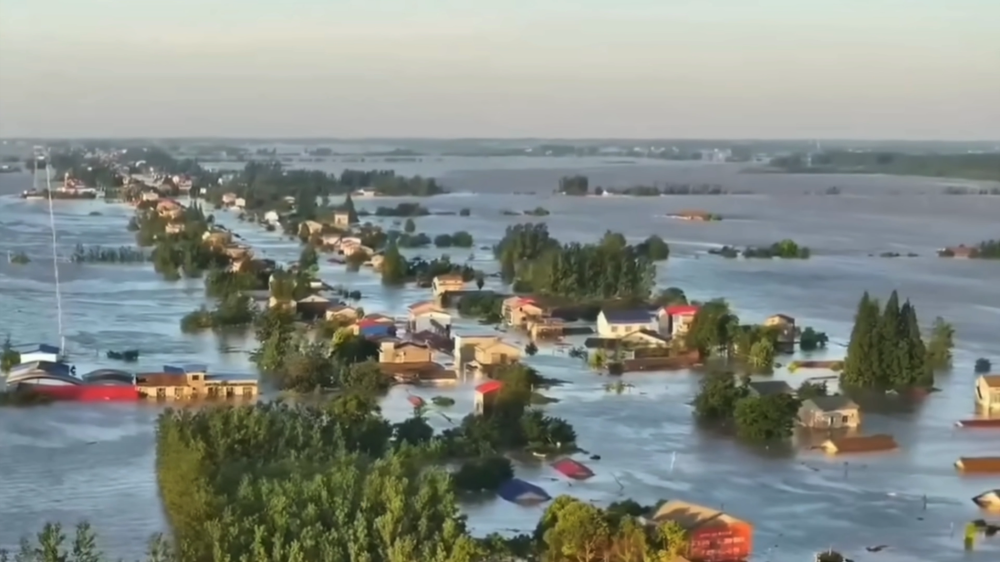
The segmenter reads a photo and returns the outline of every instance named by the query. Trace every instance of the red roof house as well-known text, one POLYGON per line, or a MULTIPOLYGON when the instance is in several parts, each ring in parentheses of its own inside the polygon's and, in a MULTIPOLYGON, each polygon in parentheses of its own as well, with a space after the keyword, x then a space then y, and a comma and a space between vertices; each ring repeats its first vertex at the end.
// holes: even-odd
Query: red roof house
POLYGON ((493 404, 502 387, 502 381, 491 380, 477 386, 475 390, 474 409, 476 413, 481 415, 485 413, 493 404))
POLYGON ((593 471, 588 467, 577 461, 567 458, 555 462, 551 465, 554 469, 569 478, 577 480, 584 480, 594 476, 593 471))
POLYGON ((696 305, 672 305, 664 308, 664 313, 667 315, 672 317, 677 316, 684 316, 693 315, 697 313, 700 307, 696 305))

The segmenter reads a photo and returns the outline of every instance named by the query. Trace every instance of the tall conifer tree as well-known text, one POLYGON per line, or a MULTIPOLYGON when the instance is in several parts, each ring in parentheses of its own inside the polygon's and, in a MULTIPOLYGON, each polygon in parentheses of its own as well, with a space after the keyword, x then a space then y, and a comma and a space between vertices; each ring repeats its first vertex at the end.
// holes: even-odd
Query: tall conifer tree
POLYGON ((907 312, 904 319, 906 329, 905 336, 906 359, 908 368, 908 375, 907 380, 903 381, 905 386, 916 386, 929 387, 933 385, 934 380, 932 367, 928 359, 926 346, 923 341, 916 312, 914 307, 908 301, 906 304, 907 312))
POLYGON ((906 353, 900 335, 903 323, 898 295, 894 289, 887 301, 879 323, 878 361, 877 378, 880 387, 887 388, 894 386, 894 382, 902 377, 906 369, 903 359, 906 353))
POLYGON ((867 387, 872 385, 872 360, 875 356, 872 344, 878 321, 878 313, 877 304, 873 307, 873 303, 866 291, 859 302, 844 367, 841 376, 841 381, 844 386, 855 387, 867 387))

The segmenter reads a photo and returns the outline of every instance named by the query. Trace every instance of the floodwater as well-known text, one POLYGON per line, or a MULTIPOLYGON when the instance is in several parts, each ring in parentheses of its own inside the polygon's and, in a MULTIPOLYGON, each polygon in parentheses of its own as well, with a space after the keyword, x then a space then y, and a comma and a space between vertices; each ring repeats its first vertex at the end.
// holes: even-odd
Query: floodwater
MULTIPOLYGON (((543 219, 561 240, 593 240, 609 228, 636 239, 655 233, 672 243, 673 256, 658 272, 660 286, 681 286, 692 299, 727 298, 744 321, 755 322, 780 311, 831 335, 831 348, 818 356, 841 357, 858 297, 866 290, 883 299, 893 288, 915 304, 924 325, 940 314, 955 325, 958 337, 953 371, 938 377, 938 392, 913 412, 865 415, 864 432, 894 434, 902 447, 897 453, 849 459, 850 465, 798 446, 793 452, 758 450, 695 429, 688 404, 697 388, 697 376, 686 372, 629 374, 624 378, 635 387, 621 396, 603 391, 604 379, 547 346, 526 361, 544 373, 572 383, 547 392, 560 401, 547 409, 576 425, 581 446, 603 459, 588 462, 598 476, 572 486, 544 465, 518 467, 519 474, 556 494, 567 493, 602 504, 628 497, 647 503, 671 497, 719 507, 756 525, 754 561, 799 562, 830 546, 860 561, 997 560, 1000 539, 987 540, 972 555, 962 552, 962 526, 981 515, 969 498, 989 488, 1000 488, 1000 479, 958 477, 951 465, 958 456, 1000 454, 1000 434, 955 429, 954 421, 973 415, 973 363, 978 356, 1000 361, 1000 262, 942 260, 933 256, 937 247, 998 237, 999 197, 941 195, 948 180, 860 176, 801 176, 742 174, 733 166, 692 163, 612 164, 600 159, 425 158, 422 162, 373 165, 440 178, 457 193, 423 200, 433 212, 471 208, 471 217, 424 217, 416 222, 429 235, 468 229, 481 247, 498 241, 507 225, 528 219, 500 215, 500 211, 545 207, 553 213, 543 219), (592 185, 627 185, 634 182, 715 183, 751 195, 644 198, 573 198, 550 195, 559 176, 576 172, 588 174, 592 185), (814 250, 809 261, 728 261, 704 253, 720 244, 764 244, 790 237, 814 250), (695 207, 726 216, 721 223, 695 224, 664 218, 665 213, 695 207), (915 252, 921 257, 889 259, 869 256, 887 251, 915 252), (843 192, 836 196, 816 195, 834 184, 843 192), (868 554, 864 546, 889 544, 884 552, 868 554)), ((53 519, 69 525, 86 518, 99 528, 103 549, 116 556, 138 557, 148 536, 166 528, 155 487, 153 422, 160 408, 150 405, 61 404, 42 408, 0 410, 0 533, 0 547, 15 545, 20 536, 53 519)), ((250 371, 246 354, 253 341, 180 334, 179 317, 204 302, 201 280, 164 282, 146 265, 60 265, 65 334, 79 372, 110 363, 100 358, 107 349, 140 348, 142 369, 170 362, 198 361, 221 371, 250 371)), ((0 263, 0 319, 16 342, 55 341, 58 333, 47 204, 13 198, 31 179, 20 174, 0 176, 0 252, 25 250, 35 261, 23 266, 0 263)), ((74 244, 131 245, 125 226, 129 209, 100 202, 55 202, 60 253, 69 254, 74 244)), ((340 266, 323 263, 323 280, 361 290, 365 310, 401 316, 407 304, 428 297, 426 289, 385 290, 371 272, 348 273, 340 266)), ((520 508, 499 500, 465 506, 475 532, 529 530, 542 509, 520 508)), ((394 388, 382 406, 391 420, 408 416, 407 394, 453 396, 458 402, 444 413, 455 420, 471 409, 473 380, 448 388, 394 388)), ((235 228, 260 254, 286 262, 298 256, 298 244, 220 213, 217 220, 235 228)), ((448 250, 454 260, 472 259, 477 267, 496 269, 487 250, 448 250)), ((796 385, 807 375, 776 372, 796 385)), ((356 200, 359 207, 372 208, 386 200, 356 200)), ((431 421, 443 429, 450 422, 434 413, 431 421)), ((374 164, 352 162, 328 165, 359 168, 374 164)), ((461 325, 462 332, 483 330, 461 325)))

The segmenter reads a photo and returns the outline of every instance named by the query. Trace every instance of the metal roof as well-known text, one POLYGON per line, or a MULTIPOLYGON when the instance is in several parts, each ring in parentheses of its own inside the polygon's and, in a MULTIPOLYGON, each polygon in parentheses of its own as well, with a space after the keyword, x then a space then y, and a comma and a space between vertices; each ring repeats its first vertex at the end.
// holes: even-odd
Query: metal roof
POLYGON ((602 313, 608 323, 615 324, 626 324, 645 323, 651 321, 652 315, 648 310, 604 310, 602 313))

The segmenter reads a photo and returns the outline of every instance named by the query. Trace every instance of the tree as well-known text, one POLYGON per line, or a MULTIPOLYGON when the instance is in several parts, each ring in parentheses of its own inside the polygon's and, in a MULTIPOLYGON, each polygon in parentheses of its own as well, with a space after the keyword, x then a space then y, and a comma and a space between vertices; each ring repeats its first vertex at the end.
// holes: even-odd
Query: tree
POLYGON ((828 395, 828 389, 826 383, 813 383, 807 380, 802 383, 796 391, 796 395, 800 400, 804 400, 828 395))
POLYGON ((871 298, 866 291, 859 302, 844 364, 841 374, 841 382, 845 387, 872 388, 878 384, 877 373, 873 370, 878 369, 879 339, 878 329, 879 319, 879 303, 871 298))
POLYGON ((901 342, 901 336, 907 328, 900 307, 897 291, 893 290, 885 305, 878 327, 879 339, 879 362, 876 368, 876 373, 885 381, 895 381, 903 378, 907 366, 906 351, 901 342))
POLYGON ((589 562, 597 559, 598 554, 606 550, 610 544, 611 531, 601 509, 576 499, 559 506, 558 514, 553 517, 554 523, 544 532, 543 541, 547 549, 554 554, 575 562, 589 562))
POLYGON ((538 351, 537 345, 533 342, 529 342, 525 347, 525 353, 530 356, 534 356, 538 351))
POLYGON ((383 262, 381 270, 381 278, 383 283, 392 285, 404 283, 409 275, 409 266, 406 260, 400 253, 398 248, 395 243, 390 243, 386 248, 383 254, 383 262))
POLYGON ((483 275, 481 272, 477 272, 475 279, 476 287, 477 285, 477 290, 481 291, 485 283, 485 280, 483 275))
POLYGON ((745 385, 738 386, 732 373, 710 373, 702 378, 700 390, 694 399, 695 414, 704 421, 725 421, 733 418, 737 402, 747 396, 748 392, 745 385))
POLYGON ((978 374, 982 374, 989 373, 992 367, 990 359, 985 358, 978 358, 975 363, 974 372, 978 374))
POLYGON ((483 458, 475 459, 463 463, 453 476, 456 487, 460 490, 471 491, 475 492, 485 490, 495 491, 504 483, 514 477, 514 469, 510 460, 502 456, 488 456, 483 458))
POLYGON ((13 348, 9 334, 7 334, 2 346, 2 353, 0 353, 0 372, 9 373, 11 369, 21 363, 20 353, 13 348))
POLYGON ((653 261, 659 261, 668 260, 670 253, 669 245, 663 239, 656 235, 651 235, 644 241, 637 246, 637 249, 640 254, 653 261))
POLYGON ((308 270, 317 267, 319 258, 315 246, 311 244, 307 244, 303 249, 300 255, 298 263, 301 270, 308 270))
POLYGON ((828 335, 824 332, 819 332, 810 327, 805 327, 800 334, 800 348, 804 351, 811 351, 822 348, 825 348, 828 342, 828 335))
POLYGON ((784 393, 761 396, 747 396, 737 401, 734 414, 738 435, 743 438, 756 441, 762 441, 783 439, 791 436, 800 403, 798 399, 790 395, 784 393))
POLYGON ((348 213, 349 217, 349 224, 356 224, 360 221, 354 204, 351 195, 348 193, 345 198, 342 208, 348 213))
POLYGON ((774 361, 775 347, 773 340, 765 337, 758 340, 751 345, 748 356, 748 362, 756 370, 766 372, 772 370, 774 361))
POLYGON ((705 356, 715 352, 721 351, 727 354, 731 351, 732 345, 739 326, 738 317, 731 313, 729 306, 723 299, 717 299, 708 302, 701 306, 693 318, 685 338, 685 344, 690 349, 696 349, 705 356))
POLYGON ((404 232, 410 234, 414 233, 416 230, 416 224, 412 218, 407 218, 404 224, 404 232))
POLYGON ((933 386, 934 378, 933 367, 928 358, 928 352, 923 340, 915 308, 908 300, 903 307, 901 320, 903 324, 899 337, 901 342, 904 370, 894 382, 894 388, 904 388, 917 387, 928 388, 933 386))
POLYGON ((952 350, 954 347, 954 337, 955 331, 952 325, 940 317, 936 317, 932 329, 931 337, 927 345, 928 362, 935 368, 943 368, 951 364, 952 357, 952 350))

